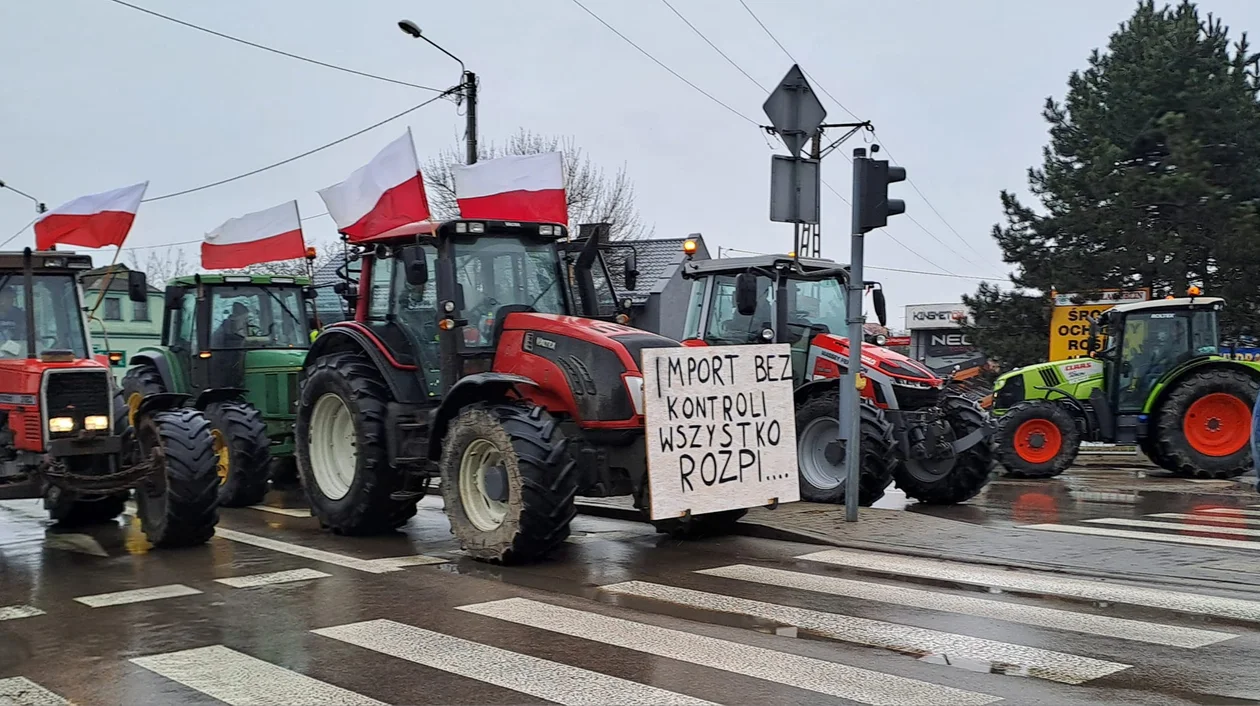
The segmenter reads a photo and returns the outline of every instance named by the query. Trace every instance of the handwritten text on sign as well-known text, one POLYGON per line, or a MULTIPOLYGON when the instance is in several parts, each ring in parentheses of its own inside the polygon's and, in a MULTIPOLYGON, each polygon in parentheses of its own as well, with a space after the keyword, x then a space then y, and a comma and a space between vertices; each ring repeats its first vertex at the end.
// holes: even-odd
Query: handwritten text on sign
POLYGON ((643 362, 648 471, 651 494, 651 519, 677 518, 689 509, 693 515, 765 505, 777 498, 779 502, 799 501, 791 357, 788 344, 714 347, 650 348, 643 350, 643 362))

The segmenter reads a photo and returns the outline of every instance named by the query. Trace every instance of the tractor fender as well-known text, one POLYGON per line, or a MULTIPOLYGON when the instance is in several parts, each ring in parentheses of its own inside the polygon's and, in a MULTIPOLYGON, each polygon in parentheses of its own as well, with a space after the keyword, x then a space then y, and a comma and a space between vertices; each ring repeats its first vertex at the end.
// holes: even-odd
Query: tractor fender
POLYGON ((196 396, 194 407, 199 410, 203 411, 211 404, 231 400, 237 400, 244 401, 248 390, 241 388, 225 387, 227 388, 216 388, 206 389, 196 396))
POLYGON ((130 358, 130 365, 145 364, 153 366, 158 372, 161 378, 164 390, 174 390, 180 388, 175 383, 168 358, 166 353, 160 350, 148 349, 137 353, 130 358))
POLYGON ((320 358, 336 353, 345 352, 360 353, 367 356, 382 376, 394 400, 404 404, 423 404, 429 400, 427 393, 422 387, 415 373, 415 366, 407 366, 400 363, 387 351, 381 341, 359 324, 350 322, 335 324, 324 329, 312 345, 304 361, 302 375, 320 358))
POLYGON ((1192 360, 1176 368, 1156 383, 1153 394, 1147 399, 1143 409, 1143 414, 1151 414, 1161 406, 1165 398, 1178 382, 1189 374, 1205 370, 1215 369, 1234 370, 1240 371, 1260 382, 1260 369, 1242 362, 1223 358, 1208 357, 1192 360))
POLYGON ((825 390, 839 387, 840 378, 829 378, 827 379, 810 381, 799 387, 794 390, 794 403, 799 404, 807 398, 817 392, 825 390))
POLYGON ((152 393, 143 397, 136 411, 137 418, 153 412, 166 411, 186 407, 192 398, 187 393, 152 393))
POLYGON ((429 443, 429 457, 435 460, 440 456, 443 439, 451 421, 461 409, 471 404, 484 401, 494 401, 507 399, 509 391, 515 391, 518 385, 526 385, 537 388, 538 384, 528 377, 505 373, 487 372, 467 376, 459 380, 444 397, 440 405, 434 412, 431 420, 430 437, 435 443, 429 443))

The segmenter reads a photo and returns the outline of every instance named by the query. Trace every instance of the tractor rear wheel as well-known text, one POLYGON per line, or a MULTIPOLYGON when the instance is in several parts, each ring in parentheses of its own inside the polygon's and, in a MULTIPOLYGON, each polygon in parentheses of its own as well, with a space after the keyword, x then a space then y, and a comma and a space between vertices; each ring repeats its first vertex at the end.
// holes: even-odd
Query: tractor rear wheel
POLYGON ((997 419, 994 450, 998 460, 1004 468, 1008 477, 1021 478, 1047 478, 1059 475, 1073 463, 1079 451, 1081 435, 1074 418, 1061 404, 1043 400, 1032 400, 1016 403, 997 419))
POLYGON ((440 462, 441 488, 451 531, 473 558, 498 563, 524 563, 545 557, 569 536, 570 524, 576 513, 577 476, 576 463, 567 452, 567 441, 554 418, 542 407, 524 404, 504 403, 466 407, 454 418, 444 439, 440 462))
MULTIPOLYGON (((801 499, 809 502, 843 503, 845 499, 846 472, 845 467, 845 442, 839 441, 839 392, 835 389, 829 389, 811 395, 796 406, 797 448, 801 499)), ((881 410, 863 399, 861 408, 860 471, 858 497, 860 506, 869 506, 879 500, 892 481, 894 460, 893 428, 885 419, 881 410)))
POLYGON ((261 503, 267 491, 270 459, 270 442, 261 412, 251 405, 240 401, 223 401, 209 404, 204 411, 212 426, 211 433, 216 443, 217 466, 220 484, 219 495, 220 505, 226 507, 243 507, 261 503))
POLYGON ((1223 479, 1235 477, 1251 470, 1253 464, 1250 445, 1252 413, 1260 386, 1252 377, 1239 370, 1216 368, 1193 373, 1178 382, 1157 411, 1153 425, 1154 445, 1162 467, 1176 474, 1189 477, 1223 479))
MULTIPOLYGON (((991 479, 996 461, 990 439, 983 439, 961 452, 941 460, 934 466, 930 461, 898 462, 894 476, 897 485, 907 496, 925 504, 942 505, 962 503, 978 494, 991 479)), ((979 401, 962 395, 947 395, 941 402, 946 421, 952 430, 954 439, 961 439, 986 426, 986 414, 979 401)))
POLYGON ((200 411, 187 407, 144 415, 137 420, 136 433, 140 460, 155 463, 157 468, 145 478, 135 492, 137 511, 143 532, 154 546, 163 548, 201 545, 213 537, 218 519, 218 481, 216 457, 210 423, 200 411))
POLYGON ((387 449, 387 409, 390 393, 379 372, 367 357, 353 352, 320 357, 306 372, 296 419, 296 456, 302 483, 313 512, 323 526, 338 534, 365 535, 390 531, 406 523, 416 512, 416 500, 393 500, 390 495, 402 487, 402 475, 389 461, 387 449))

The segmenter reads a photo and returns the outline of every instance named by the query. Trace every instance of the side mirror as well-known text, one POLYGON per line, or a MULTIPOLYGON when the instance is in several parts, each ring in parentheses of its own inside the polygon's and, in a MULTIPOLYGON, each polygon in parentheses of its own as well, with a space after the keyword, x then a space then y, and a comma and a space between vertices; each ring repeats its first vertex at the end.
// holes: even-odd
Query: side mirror
POLYGON ((132 270, 128 272, 128 294, 131 301, 136 302, 147 302, 148 298, 148 292, 147 277, 145 273, 141 271, 132 270))
POLYGON ((177 286, 167 286, 164 291, 165 307, 168 310, 177 310, 181 308, 184 291, 184 288, 177 286))
POLYGON ((1097 338, 1099 334, 1099 327, 1096 319, 1089 319, 1089 334, 1086 343, 1086 349, 1087 353, 1091 358, 1098 349, 1098 343, 1097 338))
POLYGON ((464 312, 466 305, 463 285, 456 283, 454 290, 454 303, 457 312, 464 312))
POLYGON ((735 301, 737 312, 743 316, 752 316, 757 310, 757 278, 754 274, 745 272, 736 276, 735 301))
POLYGON ((624 271, 623 276, 624 288, 627 290, 635 290, 637 283, 637 277, 639 273, 637 269, 637 254, 631 249, 627 254, 624 263, 624 271))
POLYGON ((887 326, 887 322, 886 299, 882 287, 877 287, 872 291, 873 305, 878 322, 882 328, 887 326))
POLYGON ((427 262, 423 249, 419 247, 404 247, 402 251, 402 258, 406 280, 409 285, 419 288, 423 287, 427 282, 429 277, 427 262))

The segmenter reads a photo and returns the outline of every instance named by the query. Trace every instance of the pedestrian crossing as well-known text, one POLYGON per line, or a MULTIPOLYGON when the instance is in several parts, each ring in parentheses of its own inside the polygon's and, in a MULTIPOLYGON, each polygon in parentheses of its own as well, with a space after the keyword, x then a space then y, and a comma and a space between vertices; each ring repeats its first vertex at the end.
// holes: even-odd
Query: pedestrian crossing
MULTIPOLYGON (((1187 512, 1164 512, 1148 514, 1142 517, 1108 517, 1084 519, 1078 524, 1039 524, 1025 525, 1024 529, 1100 537, 1139 540, 1172 544, 1252 551, 1260 551, 1260 510, 1229 507, 1206 507, 1187 512)), ((1249 508, 1260 508, 1259 504, 1249 508)))
MULTIPOLYGON (((302 627, 301 659, 217 634, 213 642, 129 656, 127 679, 158 679, 170 684, 160 692, 178 701, 199 694, 233 706, 477 702, 477 689, 509 690, 518 702, 533 699, 562 704, 675 704, 748 703, 729 682, 756 684, 767 694, 799 694, 783 703, 852 702, 887 706, 1015 703, 1031 682, 1049 689, 1103 689, 1105 694, 1132 687, 1126 672, 1156 673, 1171 666, 1184 671, 1184 654, 1197 650, 1228 650, 1243 637, 1254 642, 1260 622, 1259 601, 850 549, 824 549, 766 566, 750 563, 710 565, 672 575, 619 581, 599 586, 596 596, 572 596, 509 588, 510 597, 464 597, 449 607, 432 606, 421 612, 302 627), (435 672, 467 687, 457 695, 425 691, 435 672), (320 653, 369 677, 348 685, 345 670, 320 669, 320 653)), ((328 572, 307 568, 78 597, 74 601, 95 611, 122 610, 141 600, 211 601, 214 586, 258 592, 315 585, 333 579, 331 572, 360 577, 357 567, 323 567, 328 572)), ((41 706, 82 700, 80 695, 37 683, 32 674, 0 678, 0 705, 41 706)), ((58 618, 55 606, 5 606, 15 625, 58 618)), ((1050 691, 1047 703, 1083 703, 1109 698, 1050 691)))

